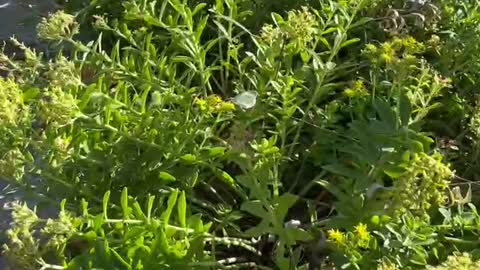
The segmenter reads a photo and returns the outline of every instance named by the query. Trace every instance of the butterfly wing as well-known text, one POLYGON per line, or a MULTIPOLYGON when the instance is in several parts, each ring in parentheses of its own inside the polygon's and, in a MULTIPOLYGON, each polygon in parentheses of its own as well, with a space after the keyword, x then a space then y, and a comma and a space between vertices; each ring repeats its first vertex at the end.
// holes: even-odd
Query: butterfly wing
POLYGON ((247 91, 242 93, 241 93, 234 97, 233 100, 234 103, 239 106, 243 109, 249 109, 254 107, 256 103, 256 101, 257 93, 253 91, 247 91))

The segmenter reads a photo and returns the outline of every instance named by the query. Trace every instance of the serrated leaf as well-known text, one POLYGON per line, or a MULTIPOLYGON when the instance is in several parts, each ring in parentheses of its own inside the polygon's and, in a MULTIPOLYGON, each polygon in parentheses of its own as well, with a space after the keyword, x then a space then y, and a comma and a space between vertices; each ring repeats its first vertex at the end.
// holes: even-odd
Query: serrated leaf
POLYGON ((378 99, 375 99, 373 104, 379 116, 382 120, 383 123, 387 125, 393 130, 396 128, 397 124, 397 118, 395 113, 389 103, 381 99, 376 98, 378 99))
MULTIPOLYGON (((309 241, 313 239, 312 235, 304 230, 300 228, 286 228, 286 234, 294 241, 309 241)), ((291 243, 294 244, 296 243, 291 243)))
POLYGON ((271 223, 267 220, 262 220, 258 225, 254 227, 247 230, 246 233, 246 234, 250 236, 255 237, 267 234, 268 233, 272 233, 272 229, 270 225, 271 223))
POLYGON ((299 198, 295 195, 289 193, 285 193, 280 196, 274 199, 274 205, 276 205, 275 209, 275 213, 276 217, 279 221, 284 221, 285 218, 289 209, 295 204, 298 199, 299 198))

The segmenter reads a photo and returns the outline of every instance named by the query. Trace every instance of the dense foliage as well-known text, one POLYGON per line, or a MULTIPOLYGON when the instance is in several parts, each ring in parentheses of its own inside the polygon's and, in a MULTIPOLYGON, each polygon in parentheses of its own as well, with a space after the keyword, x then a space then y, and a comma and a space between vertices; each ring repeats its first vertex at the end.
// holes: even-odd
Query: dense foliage
POLYGON ((365 0, 272 1, 268 0, 110 0, 96 1, 76 0, 63 2, 64 11, 58 11, 38 24, 38 36, 59 54, 50 59, 14 40, 10 40, 24 52, 22 60, 0 53, 0 66, 9 76, 0 80, 0 177, 32 195, 42 205, 61 205, 57 218, 40 217, 33 206, 19 201, 11 205, 13 221, 3 253, 17 269, 379 269, 478 269, 480 221, 476 186, 480 176, 480 121, 478 72, 480 65, 480 1, 422 0, 411 1, 365 0))

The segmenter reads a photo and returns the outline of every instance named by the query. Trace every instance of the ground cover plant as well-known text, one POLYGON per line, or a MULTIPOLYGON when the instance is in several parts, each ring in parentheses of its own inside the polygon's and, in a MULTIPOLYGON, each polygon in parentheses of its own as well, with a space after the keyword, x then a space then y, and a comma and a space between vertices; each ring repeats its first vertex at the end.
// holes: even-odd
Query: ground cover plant
POLYGON ((244 0, 170 0, 82 1, 61 2, 64 8, 43 19, 37 28, 38 34, 58 54, 49 59, 12 38, 11 42, 23 51, 22 60, 0 53, 0 67, 9 74, 0 80, 0 176, 37 199, 36 207, 19 201, 11 204, 13 222, 2 252, 16 269, 477 269, 480 263, 478 198, 480 116, 478 89, 480 2, 440 0, 431 1, 355 0, 282 1, 244 0), (57 217, 42 217, 36 210, 46 205, 58 205, 57 217))

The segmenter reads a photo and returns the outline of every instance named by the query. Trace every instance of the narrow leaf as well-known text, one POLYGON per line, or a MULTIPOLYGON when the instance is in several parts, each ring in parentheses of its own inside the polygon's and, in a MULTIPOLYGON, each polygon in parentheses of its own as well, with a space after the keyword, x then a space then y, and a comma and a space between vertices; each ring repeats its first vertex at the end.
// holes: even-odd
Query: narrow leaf
POLYGON ((105 192, 103 199, 103 210, 104 218, 107 219, 108 219, 107 213, 107 209, 109 201, 110 195, 110 191, 106 191, 108 192, 105 192))
POLYGON ((180 224, 183 228, 186 228, 186 200, 185 191, 182 191, 182 192, 178 201, 177 207, 178 213, 178 217, 180 224))
POLYGON ((165 211, 162 215, 162 219, 164 222, 164 224, 165 226, 169 224, 170 217, 173 209, 176 203, 176 202, 178 195, 178 190, 174 190, 171 194, 168 199, 167 205, 167 209, 165 211))
POLYGON ((164 181, 169 182, 175 182, 176 180, 176 178, 174 176, 167 172, 162 171, 162 172, 159 173, 159 178, 164 181))
POLYGON ((128 219, 129 212, 128 203, 128 192, 127 187, 124 187, 121 194, 121 206, 123 213, 123 215, 124 219, 128 219))
POLYGON ((412 107, 409 99, 406 95, 402 94, 400 97, 399 104, 399 110, 400 118, 402 126, 408 126, 410 118, 411 113, 412 111, 412 107))

